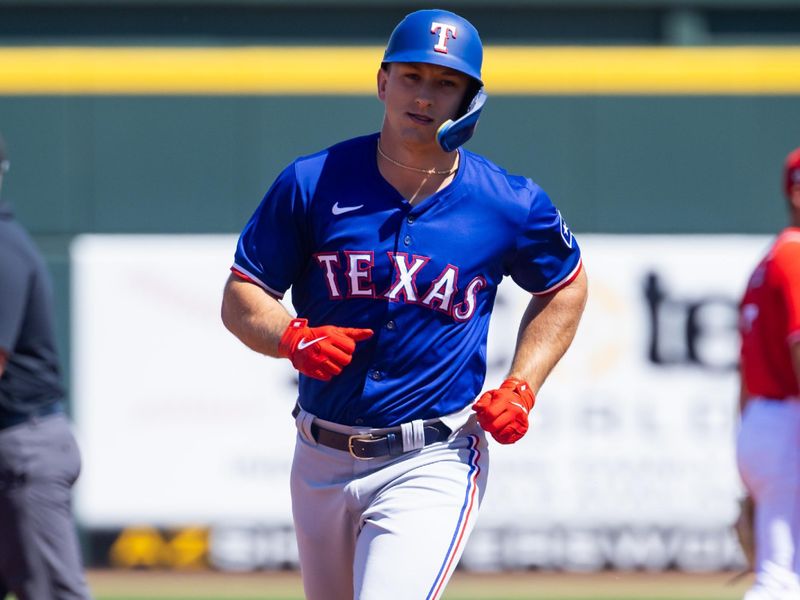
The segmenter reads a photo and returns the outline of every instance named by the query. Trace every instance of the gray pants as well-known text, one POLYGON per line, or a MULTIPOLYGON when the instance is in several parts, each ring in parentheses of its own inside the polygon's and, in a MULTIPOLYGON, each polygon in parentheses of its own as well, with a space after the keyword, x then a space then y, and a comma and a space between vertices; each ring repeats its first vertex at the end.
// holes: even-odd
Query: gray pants
POLYGON ((0 600, 12 591, 19 600, 82 600, 91 598, 84 576, 71 504, 71 489, 79 474, 81 463, 79 451, 68 421, 64 415, 58 414, 37 419, 0 431, 0 600))

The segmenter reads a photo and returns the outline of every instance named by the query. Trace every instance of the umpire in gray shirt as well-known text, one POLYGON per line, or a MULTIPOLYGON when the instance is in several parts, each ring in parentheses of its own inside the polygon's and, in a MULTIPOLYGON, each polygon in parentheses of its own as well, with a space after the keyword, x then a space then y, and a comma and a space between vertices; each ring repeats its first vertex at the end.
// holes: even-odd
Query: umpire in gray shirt
MULTIPOLYGON (((56 350, 51 282, 44 261, 28 235, 14 219, 10 207, 0 199, 0 600, 12 591, 19 600, 72 600, 91 598, 83 572, 71 503, 71 490, 80 470, 80 455, 63 407, 64 393, 56 350)), ((4 143, 0 137, 0 189, 9 165, 4 143)))

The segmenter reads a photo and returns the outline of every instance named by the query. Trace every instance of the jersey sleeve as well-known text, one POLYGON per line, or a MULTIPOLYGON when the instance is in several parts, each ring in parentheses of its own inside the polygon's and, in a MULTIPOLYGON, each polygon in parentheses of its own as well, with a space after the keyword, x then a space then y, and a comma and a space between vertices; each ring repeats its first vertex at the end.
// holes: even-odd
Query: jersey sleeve
POLYGON ((297 180, 294 163, 279 175, 244 228, 238 240, 232 271, 243 278, 259 285, 280 298, 297 278, 307 262, 307 219, 303 195, 297 180))
POLYGON ((23 320, 30 288, 30 272, 16 253, 6 249, 0 250, 0 290, 2 290, 2 301, 0 301, 0 350, 9 353, 15 348, 23 320))
POLYGON ((787 339, 792 343, 800 342, 800 235, 796 238, 785 241, 774 256, 772 267, 775 281, 782 293, 786 309, 787 321, 787 339))
POLYGON ((578 274, 581 268, 581 254, 577 242, 562 216, 545 192, 536 186, 532 191, 532 201, 528 217, 517 238, 515 257, 509 271, 512 279, 524 289, 536 295, 544 295, 555 291, 569 284, 578 274))

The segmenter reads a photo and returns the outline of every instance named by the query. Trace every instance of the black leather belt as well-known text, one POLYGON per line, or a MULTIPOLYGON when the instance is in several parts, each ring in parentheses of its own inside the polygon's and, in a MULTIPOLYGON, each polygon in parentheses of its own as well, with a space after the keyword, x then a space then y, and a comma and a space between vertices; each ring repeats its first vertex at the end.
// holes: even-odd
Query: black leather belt
POLYGON ((7 413, 0 411, 0 430, 2 430, 25 423, 33 419, 47 416, 63 412, 63 407, 60 401, 40 407, 28 413, 7 413))
MULTIPOLYGON (((385 428, 381 434, 351 434, 343 433, 324 428, 313 422, 311 426, 311 432, 314 438, 319 444, 342 451, 347 452, 355 458, 365 460, 387 456, 397 456, 403 454, 402 432, 401 427, 385 428)), ((446 440, 452 433, 451 429, 439 420, 424 425, 424 445, 446 440)), ((300 411, 299 406, 295 406, 291 416, 296 417, 300 411)))

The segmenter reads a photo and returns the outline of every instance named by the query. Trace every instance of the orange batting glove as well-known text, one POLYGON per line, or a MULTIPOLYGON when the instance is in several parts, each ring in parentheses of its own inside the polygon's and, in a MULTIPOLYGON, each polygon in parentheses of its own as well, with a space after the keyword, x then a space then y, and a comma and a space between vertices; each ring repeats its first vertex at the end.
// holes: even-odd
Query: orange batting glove
POLYGON ((524 436, 528 429, 528 415, 535 403, 535 396, 530 387, 525 381, 513 378, 507 378, 503 383, 500 388, 484 393, 473 406, 479 423, 484 430, 492 435, 495 440, 502 444, 512 444, 524 436))
POLYGON ((279 343, 279 356, 289 358, 294 366, 299 372, 312 378, 327 381, 339 374, 351 361, 357 342, 370 338, 374 334, 371 329, 344 328, 334 326, 308 327, 308 319, 293 319, 283 334, 279 343))

